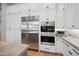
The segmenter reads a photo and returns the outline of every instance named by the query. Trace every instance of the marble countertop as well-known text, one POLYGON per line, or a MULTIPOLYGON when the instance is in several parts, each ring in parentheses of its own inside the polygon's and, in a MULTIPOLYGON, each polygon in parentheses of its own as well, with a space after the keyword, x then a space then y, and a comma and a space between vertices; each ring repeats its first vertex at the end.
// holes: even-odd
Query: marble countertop
POLYGON ((71 36, 66 36, 68 37, 59 37, 65 40, 79 49, 79 39, 71 36))

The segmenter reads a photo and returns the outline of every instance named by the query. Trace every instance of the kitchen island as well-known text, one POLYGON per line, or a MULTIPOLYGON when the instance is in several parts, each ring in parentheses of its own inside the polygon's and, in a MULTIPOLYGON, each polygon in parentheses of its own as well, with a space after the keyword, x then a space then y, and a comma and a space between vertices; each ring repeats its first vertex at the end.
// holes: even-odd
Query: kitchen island
POLYGON ((29 47, 29 45, 23 44, 16 44, 8 42, 0 41, 0 56, 23 56, 28 55, 27 52, 27 51, 29 47))

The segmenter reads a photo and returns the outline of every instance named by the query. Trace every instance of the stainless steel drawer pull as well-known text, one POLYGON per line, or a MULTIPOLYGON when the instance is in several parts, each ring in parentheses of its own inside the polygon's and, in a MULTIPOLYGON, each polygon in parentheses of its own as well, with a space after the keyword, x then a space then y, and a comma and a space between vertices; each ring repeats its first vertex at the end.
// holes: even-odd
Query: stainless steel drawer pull
POLYGON ((69 51, 68 51, 71 56, 73 54, 69 51))
POLYGON ((73 49, 72 50, 79 55, 79 53, 73 49))

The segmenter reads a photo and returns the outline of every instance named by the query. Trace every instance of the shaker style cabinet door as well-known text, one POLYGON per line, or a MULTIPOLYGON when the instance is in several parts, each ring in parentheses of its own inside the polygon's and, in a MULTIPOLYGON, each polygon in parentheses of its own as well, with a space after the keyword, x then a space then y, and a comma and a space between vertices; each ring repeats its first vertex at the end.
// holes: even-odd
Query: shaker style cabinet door
POLYGON ((19 14, 16 13, 18 12, 13 12, 17 9, 16 7, 14 11, 14 6, 11 7, 8 7, 8 9, 6 9, 6 41, 16 43, 21 43, 21 30, 20 29, 21 19, 19 14))
POLYGON ((20 18, 19 20, 17 15, 8 15, 6 18, 6 41, 16 43, 21 43, 21 36, 20 23, 20 18))
POLYGON ((74 4, 74 27, 75 29, 79 29, 79 4, 77 3, 78 4, 74 4))
POLYGON ((64 4, 57 4, 56 9, 57 9, 56 12, 56 21, 55 19, 56 25, 56 29, 63 29, 64 27, 64 19, 65 21, 64 16, 64 11, 63 7, 64 9, 64 4))
POLYGON ((74 11, 73 4, 66 6, 65 9, 65 27, 66 29, 70 29, 74 28, 74 11))
POLYGON ((58 38, 56 38, 56 52, 59 53, 63 53, 63 46, 62 39, 58 38))

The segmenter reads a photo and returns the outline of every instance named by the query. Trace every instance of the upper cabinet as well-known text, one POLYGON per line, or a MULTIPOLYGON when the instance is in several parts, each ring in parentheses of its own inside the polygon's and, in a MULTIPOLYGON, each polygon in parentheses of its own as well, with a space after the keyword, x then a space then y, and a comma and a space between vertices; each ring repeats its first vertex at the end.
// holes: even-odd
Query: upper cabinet
POLYGON ((56 19, 56 4, 52 3, 41 3, 39 8, 41 8, 39 10, 40 14, 39 12, 40 16, 40 21, 45 20, 50 20, 55 21, 56 19))
POLYGON ((52 8, 55 8, 55 3, 40 3, 40 10, 52 8))
POLYGON ((56 5, 56 21, 55 19, 56 25, 56 29, 63 29, 64 27, 64 20, 65 22, 64 15, 64 4, 63 4, 60 3, 56 5))
POLYGON ((70 4, 72 3, 68 4, 65 4, 65 28, 68 29, 79 29, 79 4, 78 3, 74 4, 76 3, 70 4))
POLYGON ((79 8, 79 6, 78 8, 79 4, 65 3, 59 3, 58 5, 57 3, 56 9, 57 7, 56 16, 56 28, 59 29, 73 29, 78 28, 79 24, 79 21, 78 23, 79 20, 78 21, 79 18, 78 14, 79 16, 79 10, 78 12, 79 8))
POLYGON ((75 3, 77 4, 74 4, 74 27, 75 29, 79 29, 79 3, 75 3))
POLYGON ((65 18, 64 16, 65 25, 65 29, 73 29, 74 27, 74 5, 72 4, 65 4, 65 6, 64 10, 65 8, 64 12, 65 12, 64 14, 65 18))

